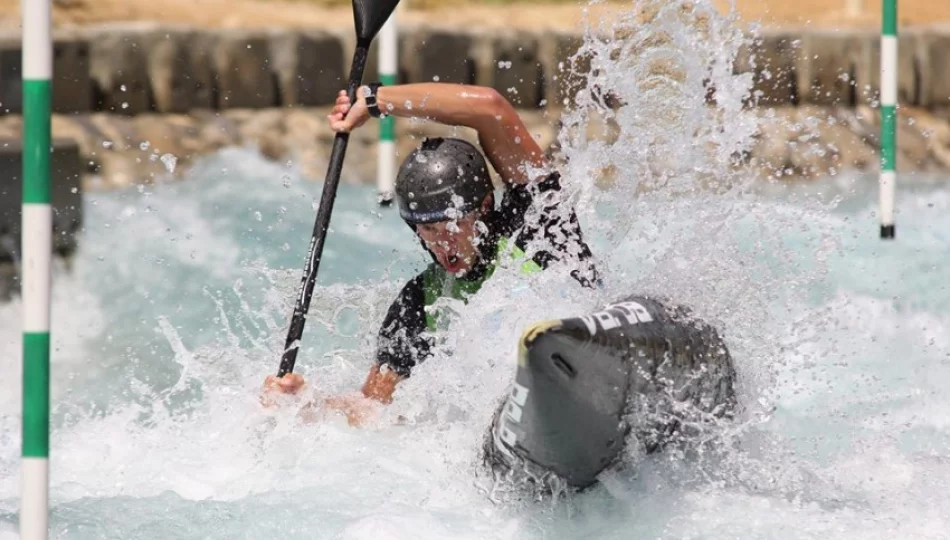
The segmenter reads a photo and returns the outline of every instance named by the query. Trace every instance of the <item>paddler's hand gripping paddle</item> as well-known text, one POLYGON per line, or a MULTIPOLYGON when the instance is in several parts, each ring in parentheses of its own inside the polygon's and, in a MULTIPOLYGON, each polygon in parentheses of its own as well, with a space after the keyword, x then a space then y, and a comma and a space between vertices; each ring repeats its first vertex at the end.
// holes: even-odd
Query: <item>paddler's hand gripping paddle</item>
MULTIPOLYGON (((349 134, 340 132, 336 134, 326 178, 316 218, 300 288, 289 329, 283 354, 277 376, 282 377, 293 370, 322 254, 335 196, 339 182, 349 134)), ((353 10, 357 42, 351 66, 347 92, 351 103, 355 103, 356 91, 360 85, 372 41, 395 9, 399 0, 353 0, 353 10)))

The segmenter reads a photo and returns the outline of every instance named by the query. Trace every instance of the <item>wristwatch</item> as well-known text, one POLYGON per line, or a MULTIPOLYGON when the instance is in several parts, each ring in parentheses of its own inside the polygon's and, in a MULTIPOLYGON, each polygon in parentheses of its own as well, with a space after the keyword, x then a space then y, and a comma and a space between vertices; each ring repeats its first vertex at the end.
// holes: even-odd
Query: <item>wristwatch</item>
POLYGON ((378 90, 383 84, 378 82, 374 82, 366 85, 362 88, 362 93, 366 103, 367 108, 371 116, 378 118, 382 118, 387 116, 387 114, 382 112, 379 107, 376 94, 378 90))

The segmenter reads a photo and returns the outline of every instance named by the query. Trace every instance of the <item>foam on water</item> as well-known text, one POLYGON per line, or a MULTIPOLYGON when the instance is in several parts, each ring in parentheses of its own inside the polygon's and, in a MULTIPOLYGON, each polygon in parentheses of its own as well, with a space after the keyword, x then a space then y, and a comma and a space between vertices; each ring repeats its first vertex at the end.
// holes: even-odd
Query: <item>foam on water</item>
MULTIPOLYGON (((606 279, 603 291, 585 292, 561 268, 525 278, 503 267, 459 315, 433 359, 418 368, 374 424, 356 430, 336 415, 309 425, 298 421, 299 401, 266 410, 257 402, 261 383, 278 365, 321 186, 246 149, 229 149, 198 164, 185 181, 84 196, 88 214, 73 268, 56 268, 53 304, 52 528, 54 538, 631 538, 936 538, 945 535, 950 506, 939 494, 950 488, 950 419, 945 387, 950 380, 950 289, 940 270, 950 262, 950 191, 943 183, 901 178, 896 242, 877 239, 875 178, 843 175, 807 186, 764 185, 733 165, 751 143, 755 119, 739 107, 750 80, 730 72, 741 38, 732 18, 719 15, 705 2, 650 2, 634 5, 629 16, 609 22, 628 35, 620 45, 590 38, 581 54, 589 56, 595 71, 562 133, 566 195, 576 203, 606 279), (512 380, 517 340, 525 326, 542 319, 578 315, 632 292, 657 293, 688 305, 721 328, 736 359, 744 412, 738 421, 722 426, 725 451, 686 457, 677 453, 629 456, 633 469, 604 476, 602 485, 583 494, 540 502, 500 497, 479 462, 481 443, 495 406, 512 380), (620 127, 614 142, 586 141, 582 129, 597 116, 620 127), (607 93, 627 104, 615 111, 603 105, 607 93), (593 181, 607 167, 617 172, 607 184, 593 181), (716 106, 703 107, 710 85, 716 88, 716 106), (651 23, 633 22, 640 7, 651 23)), ((296 369, 309 379, 308 394, 326 395, 357 390, 373 360, 376 329, 396 291, 428 261, 417 241, 392 209, 377 210, 373 190, 342 185, 339 193, 296 369)), ((20 304, 0 305, 0 411, 0 538, 15 538, 19 486, 20 304)))

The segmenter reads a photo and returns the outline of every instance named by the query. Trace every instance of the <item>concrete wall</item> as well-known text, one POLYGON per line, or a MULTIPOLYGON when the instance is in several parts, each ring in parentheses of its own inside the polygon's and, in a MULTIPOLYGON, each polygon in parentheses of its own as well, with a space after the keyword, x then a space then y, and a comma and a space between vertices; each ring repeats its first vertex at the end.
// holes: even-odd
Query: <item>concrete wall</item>
MULTIPOLYGON (((144 24, 116 24, 56 34, 54 100, 55 112, 106 112, 131 116, 145 112, 178 113, 199 109, 265 108, 294 105, 317 106, 331 104, 336 91, 345 86, 354 40, 349 31, 271 31, 231 30, 209 31, 144 24)), ((562 32, 517 32, 506 30, 452 30, 404 25, 400 28, 399 75, 400 82, 443 81, 472 83, 494 87, 522 108, 564 107, 578 87, 578 76, 559 67, 574 64, 583 72, 584 61, 571 61, 581 42, 580 36, 562 32)), ((817 29, 766 30, 753 47, 743 51, 736 63, 735 71, 756 73, 754 105, 777 106, 808 104, 850 106, 875 103, 879 92, 879 36, 877 31, 833 31, 817 29)), ((925 108, 950 106, 950 28, 904 29, 900 37, 900 100, 903 104, 925 108)), ((0 114, 19 114, 19 34, 0 34, 0 114)), ((377 77, 377 40, 372 48, 364 82, 377 77)))

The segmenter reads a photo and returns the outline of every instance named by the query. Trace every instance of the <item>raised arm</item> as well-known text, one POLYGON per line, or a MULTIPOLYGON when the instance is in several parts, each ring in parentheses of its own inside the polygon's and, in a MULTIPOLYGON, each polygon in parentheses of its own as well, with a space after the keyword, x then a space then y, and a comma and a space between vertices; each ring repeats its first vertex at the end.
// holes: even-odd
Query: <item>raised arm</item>
MULTIPOLYGON (((475 130, 488 159, 503 180, 509 183, 524 183, 535 178, 528 178, 525 166, 542 167, 545 161, 544 153, 508 100, 493 89, 486 87, 445 83, 417 83, 411 84, 380 87, 377 93, 379 108, 383 113, 398 117, 426 119, 447 125, 468 127, 475 130)), ((341 91, 330 117, 331 125, 336 130, 349 131, 363 124, 369 118, 362 92, 358 92, 357 104, 350 109, 346 93, 341 91)))

